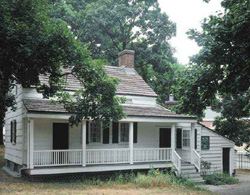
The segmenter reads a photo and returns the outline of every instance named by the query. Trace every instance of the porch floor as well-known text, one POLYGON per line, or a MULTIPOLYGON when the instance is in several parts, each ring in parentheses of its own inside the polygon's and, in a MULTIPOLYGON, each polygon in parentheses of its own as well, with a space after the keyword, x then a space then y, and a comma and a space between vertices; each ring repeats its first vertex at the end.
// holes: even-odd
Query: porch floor
POLYGON ((86 167, 80 166, 71 166, 51 167, 37 167, 33 169, 29 170, 26 172, 30 175, 42 175, 59 174, 78 173, 86 173, 97 172, 114 171, 133 170, 137 170, 150 169, 152 165, 154 169, 155 168, 169 168, 173 167, 173 163, 171 162, 148 162, 150 163, 145 163, 125 164, 119 164, 99 165, 87 165, 86 167))

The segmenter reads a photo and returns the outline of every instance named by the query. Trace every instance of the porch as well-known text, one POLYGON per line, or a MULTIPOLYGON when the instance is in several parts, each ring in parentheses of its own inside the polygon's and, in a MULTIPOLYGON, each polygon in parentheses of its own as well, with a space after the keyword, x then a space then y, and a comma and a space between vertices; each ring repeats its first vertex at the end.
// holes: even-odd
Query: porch
MULTIPOLYGON (((105 138, 109 140, 105 145, 104 140, 104 130, 101 130, 101 139, 100 143, 87 143, 90 139, 90 127, 87 121, 82 121, 81 126, 67 129, 69 133, 65 140, 69 140, 67 144, 67 148, 55 148, 55 136, 56 138, 54 123, 65 124, 69 122, 64 120, 44 119, 33 119, 29 118, 27 121, 27 166, 29 175, 50 174, 56 174, 84 172, 112 171, 138 169, 149 169, 151 165, 155 168, 162 168, 175 167, 177 174, 181 174, 181 165, 184 161, 195 165, 199 171, 200 165, 200 156, 194 149, 194 141, 192 132, 195 128, 189 123, 182 124, 180 123, 165 123, 139 122, 137 128, 134 124, 138 122, 122 122, 128 124, 128 138, 127 142, 113 143, 114 127, 110 127, 108 136, 105 138), (190 131, 190 146, 188 150, 177 149, 177 126, 190 131), (135 144, 135 135, 137 140, 135 144)), ((65 143, 62 128, 59 132, 60 143, 65 143)), ((119 141, 124 138, 119 137, 119 141)), ((120 129, 119 125, 119 134, 121 134, 120 129)))
POLYGON ((42 166, 27 170, 28 175, 42 175, 59 174, 63 174, 84 173, 88 173, 109 172, 121 171, 140 170, 148 170, 153 167, 155 169, 165 169, 169 168, 170 169, 174 167, 172 162, 168 161, 169 162, 139 162, 132 164, 127 163, 109 164, 91 164, 86 166, 78 165, 71 165, 63 166, 65 165, 55 166, 42 166))

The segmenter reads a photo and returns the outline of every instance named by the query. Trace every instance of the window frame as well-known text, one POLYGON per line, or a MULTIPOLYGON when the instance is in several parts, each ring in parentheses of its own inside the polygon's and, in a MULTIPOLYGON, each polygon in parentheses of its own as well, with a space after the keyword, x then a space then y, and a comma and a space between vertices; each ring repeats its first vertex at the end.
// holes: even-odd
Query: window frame
POLYGON ((190 149, 191 139, 191 130, 187 129, 182 129, 182 149, 190 149), (189 133, 189 138, 190 139, 184 138, 184 131, 190 132, 189 133), (184 139, 187 140, 189 140, 189 146, 184 146, 184 139))
POLYGON ((201 150, 210 150, 210 136, 201 136, 201 150), (208 138, 208 148, 203 148, 202 139, 204 138, 208 138))
POLYGON ((119 138, 119 143, 124 144, 130 143, 129 142, 129 123, 123 122, 121 123, 119 123, 119 136, 118 134, 119 138), (128 126, 128 141, 124 142, 126 141, 121 141, 121 134, 122 136, 121 132, 121 128, 122 124, 127 124, 128 126))
POLYGON ((91 125, 92 123, 96 123, 97 122, 89 121, 88 126, 88 138, 89 144, 102 144, 103 142, 103 138, 102 127, 102 123, 99 124, 100 128, 100 141, 98 142, 92 142, 91 139, 91 125))

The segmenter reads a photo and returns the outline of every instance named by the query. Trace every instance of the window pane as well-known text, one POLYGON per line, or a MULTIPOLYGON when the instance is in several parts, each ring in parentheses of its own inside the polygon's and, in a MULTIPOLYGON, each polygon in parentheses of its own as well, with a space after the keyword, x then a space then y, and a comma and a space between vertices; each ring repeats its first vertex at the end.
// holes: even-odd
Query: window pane
POLYGON ((90 124, 90 142, 101 142, 101 127, 100 123, 92 122, 90 124))
POLYGON ((123 142, 128 142, 129 140, 129 124, 127 123, 121 123, 120 130, 120 141, 123 142))
POLYGON ((188 130, 183 130, 183 147, 190 147, 190 131, 188 130))

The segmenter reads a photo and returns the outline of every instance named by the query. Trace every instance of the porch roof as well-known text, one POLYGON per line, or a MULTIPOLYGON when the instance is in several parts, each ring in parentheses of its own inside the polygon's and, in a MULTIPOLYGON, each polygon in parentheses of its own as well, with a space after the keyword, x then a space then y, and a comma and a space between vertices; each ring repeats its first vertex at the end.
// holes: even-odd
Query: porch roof
MULTIPOLYGON (((154 117, 175 118, 197 119, 195 117, 186 115, 178 114, 158 105, 153 106, 135 105, 123 105, 124 112, 127 116, 146 117, 154 117)), ((25 99, 24 98, 23 102, 28 112, 32 112, 51 113, 61 113, 70 114, 64 109, 63 105, 59 104, 54 104, 49 100, 26 99, 25 99)))

